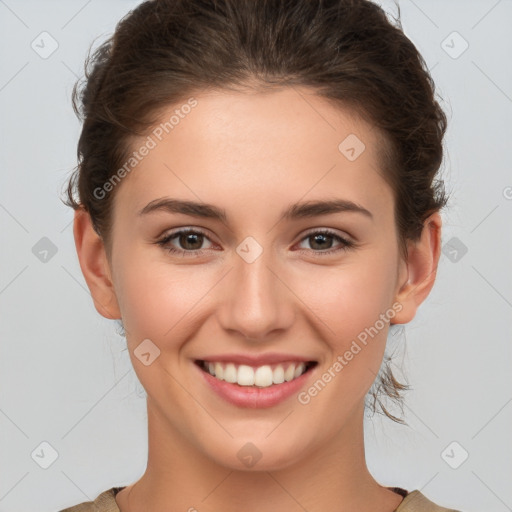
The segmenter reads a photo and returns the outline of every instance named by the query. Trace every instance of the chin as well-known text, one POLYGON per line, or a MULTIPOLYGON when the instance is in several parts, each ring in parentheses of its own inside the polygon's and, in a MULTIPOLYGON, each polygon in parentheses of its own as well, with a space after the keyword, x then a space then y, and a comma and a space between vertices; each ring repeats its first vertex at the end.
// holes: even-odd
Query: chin
POLYGON ((254 437, 250 437, 230 439, 228 443, 220 444, 215 444, 216 449, 213 453, 210 446, 206 447, 204 454, 217 464, 233 471, 249 471, 253 472, 264 471, 276 471, 283 470, 300 460, 304 451, 296 447, 292 447, 284 443, 284 438, 277 436, 273 439, 267 439, 263 436, 261 440, 254 437))

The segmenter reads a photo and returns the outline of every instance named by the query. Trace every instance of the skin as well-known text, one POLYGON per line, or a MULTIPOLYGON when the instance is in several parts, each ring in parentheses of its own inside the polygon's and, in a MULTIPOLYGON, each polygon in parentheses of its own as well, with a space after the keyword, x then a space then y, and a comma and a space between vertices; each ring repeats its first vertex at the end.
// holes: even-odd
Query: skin
MULTIPOLYGON (((98 312, 107 318, 123 320, 133 366, 147 393, 149 450, 146 474, 115 497, 122 512, 149 510, 250 511, 394 511, 403 498, 375 481, 366 467, 363 438, 364 399, 382 363, 388 324, 305 406, 294 396, 268 409, 239 408, 226 402, 206 386, 192 361, 220 353, 264 354, 278 351, 303 356, 319 362, 303 389, 307 389, 348 349, 355 338, 395 304, 402 306, 391 323, 408 323, 434 284, 440 249, 441 221, 438 212, 427 218, 420 241, 410 242, 407 260, 400 257, 392 191, 381 175, 378 151, 381 140, 375 128, 303 88, 287 88, 261 93, 209 91, 195 96, 199 104, 115 188, 111 254, 92 228, 88 213, 78 210, 75 217, 74 234, 80 264, 98 312), (373 218, 350 211, 279 222, 280 213, 292 202, 333 199, 348 199, 371 211, 373 218), (166 197, 210 203, 226 210, 228 222, 160 211, 138 216, 138 212, 152 200, 166 197), (174 238, 168 245, 183 250, 205 249, 201 256, 173 255, 155 242, 174 229, 196 227, 208 235, 187 245, 187 239, 174 238), (328 238, 319 246, 311 235, 325 227, 357 244, 353 248, 322 256, 320 251, 343 247, 336 238, 328 238), (367 147, 355 161, 349 161, 337 147, 350 134, 355 134, 367 147), (146 367, 133 353, 143 339, 149 339, 160 349, 160 356, 146 367), (235 251, 248 235, 257 240, 264 252, 250 264, 235 251), (250 441, 263 455, 255 465, 248 469, 236 455, 250 441)), ((177 105, 171 105, 162 119, 168 119, 177 105)))

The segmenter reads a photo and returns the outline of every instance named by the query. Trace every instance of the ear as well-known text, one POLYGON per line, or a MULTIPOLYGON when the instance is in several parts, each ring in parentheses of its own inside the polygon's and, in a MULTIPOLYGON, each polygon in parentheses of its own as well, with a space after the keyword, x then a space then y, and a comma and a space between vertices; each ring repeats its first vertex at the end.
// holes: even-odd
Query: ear
POLYGON ((393 324, 404 324, 410 322, 414 317, 419 306, 428 296, 434 284, 441 250, 441 229, 442 223, 440 215, 436 212, 427 218, 424 223, 420 240, 409 243, 407 261, 402 260, 401 265, 399 288, 395 300, 403 307, 395 316, 391 322, 393 324))
POLYGON ((110 268, 106 254, 103 240, 94 230, 90 216, 88 212, 81 208, 75 211, 74 220, 74 228, 73 230, 76 248, 81 269, 91 294, 96 310, 104 317, 110 319, 121 319, 120 311, 111 277, 110 268))

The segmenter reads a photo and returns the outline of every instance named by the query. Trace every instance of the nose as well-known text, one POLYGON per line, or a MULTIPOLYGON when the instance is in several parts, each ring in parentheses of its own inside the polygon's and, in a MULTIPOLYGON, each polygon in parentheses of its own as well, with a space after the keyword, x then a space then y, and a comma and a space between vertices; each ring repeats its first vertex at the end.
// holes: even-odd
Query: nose
POLYGON ((270 256, 270 251, 265 251, 254 261, 250 263, 237 255, 234 259, 234 267, 226 277, 225 283, 221 290, 222 295, 217 312, 218 318, 222 328, 232 333, 236 333, 253 342, 260 342, 280 336, 292 325, 295 319, 294 295, 287 284, 285 274, 270 256))

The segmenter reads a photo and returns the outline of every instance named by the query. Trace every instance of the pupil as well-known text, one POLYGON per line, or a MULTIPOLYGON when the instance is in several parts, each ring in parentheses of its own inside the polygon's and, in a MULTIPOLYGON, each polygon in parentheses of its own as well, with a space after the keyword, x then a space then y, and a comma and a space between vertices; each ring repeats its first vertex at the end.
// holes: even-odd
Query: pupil
MULTIPOLYGON (((182 242, 184 238, 185 243, 183 245, 187 248, 193 250, 194 250, 198 247, 187 247, 190 239, 193 246, 194 244, 194 238, 197 245, 197 238, 203 235, 191 234, 184 234, 186 235, 182 235, 182 242)), ((201 243, 199 243, 200 247, 201 243)))
POLYGON ((318 248, 322 249, 326 247, 322 247, 321 241, 323 240, 325 243, 326 238, 330 235, 318 234, 318 235, 313 236, 314 240, 315 245, 320 239, 320 247, 318 248))

